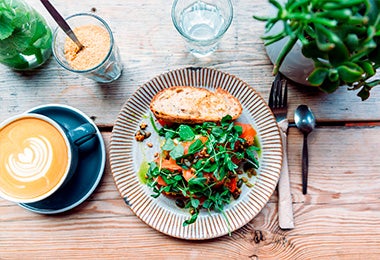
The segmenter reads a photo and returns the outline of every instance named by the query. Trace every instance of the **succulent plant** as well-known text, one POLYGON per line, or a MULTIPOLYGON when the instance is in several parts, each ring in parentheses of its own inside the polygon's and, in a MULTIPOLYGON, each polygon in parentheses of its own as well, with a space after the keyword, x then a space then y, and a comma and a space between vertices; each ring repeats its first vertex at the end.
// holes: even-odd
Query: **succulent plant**
POLYGON ((313 60, 314 64, 314 69, 307 78, 310 85, 315 86, 328 93, 334 92, 340 86, 347 85, 349 90, 358 90, 357 95, 364 100, 368 98, 373 87, 380 84, 380 80, 373 77, 380 65, 380 0, 288 0, 283 4, 276 0, 268 0, 276 9, 277 15, 273 17, 262 17, 254 16, 255 19, 266 22, 266 35, 262 37, 267 45, 288 37, 288 41, 283 47, 274 65, 273 73, 277 74, 284 59, 297 41, 301 42, 303 55, 313 60), (278 22, 283 22, 283 30, 278 33, 270 34, 270 30, 278 22))

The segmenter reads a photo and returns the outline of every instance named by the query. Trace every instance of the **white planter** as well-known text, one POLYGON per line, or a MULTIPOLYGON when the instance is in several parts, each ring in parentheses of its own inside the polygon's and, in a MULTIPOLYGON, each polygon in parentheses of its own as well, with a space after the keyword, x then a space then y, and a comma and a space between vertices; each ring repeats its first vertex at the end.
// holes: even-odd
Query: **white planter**
MULTIPOLYGON (((288 78, 297 83, 304 85, 310 85, 307 80, 307 78, 314 68, 314 64, 312 60, 303 56, 301 49, 301 44, 298 40, 284 60, 279 70, 284 76, 288 78)), ((288 40, 288 37, 285 38, 272 44, 266 46, 266 51, 272 63, 274 64, 281 50, 288 40)), ((282 23, 277 23, 271 30, 268 34, 269 35, 275 34, 282 31, 282 23)))

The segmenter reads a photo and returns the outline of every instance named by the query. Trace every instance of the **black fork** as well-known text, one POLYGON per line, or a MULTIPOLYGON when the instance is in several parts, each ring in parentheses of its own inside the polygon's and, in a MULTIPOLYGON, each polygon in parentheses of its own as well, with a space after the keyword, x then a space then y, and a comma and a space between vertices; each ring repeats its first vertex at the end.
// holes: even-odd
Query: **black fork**
POLYGON ((288 98, 287 81, 283 79, 282 78, 280 74, 277 74, 274 81, 273 80, 272 86, 270 92, 269 100, 269 104, 268 104, 275 116, 277 121, 280 121, 286 118, 287 114, 287 100, 288 98))

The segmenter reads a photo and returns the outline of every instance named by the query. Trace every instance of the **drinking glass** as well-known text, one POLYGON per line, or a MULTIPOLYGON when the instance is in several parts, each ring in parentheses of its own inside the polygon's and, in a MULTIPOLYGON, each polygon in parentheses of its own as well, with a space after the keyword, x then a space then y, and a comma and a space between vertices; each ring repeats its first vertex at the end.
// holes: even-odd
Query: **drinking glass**
MULTIPOLYGON (((77 35, 78 39, 85 45, 85 48, 93 49, 100 43, 109 44, 109 47, 105 56, 98 64, 92 65, 90 67, 78 68, 74 68, 67 58, 67 50, 64 49, 69 39, 62 29, 58 27, 55 31, 53 37, 53 54, 57 61, 61 66, 69 71, 80 74, 86 77, 101 83, 109 83, 119 78, 122 72, 123 67, 117 45, 115 43, 111 29, 103 19, 93 14, 87 13, 78 13, 80 14, 75 14, 65 19, 66 21, 75 32, 75 28, 81 28, 89 26, 96 26, 91 28, 99 27, 105 30, 109 39, 95 39, 92 37, 102 35, 99 33, 95 33, 90 31, 86 33, 87 37, 82 36, 83 38, 77 35)), ((92 54, 83 57, 83 65, 88 61, 91 65, 92 54)))
POLYGON ((230 26, 233 18, 233 7, 230 0, 174 0, 171 13, 172 20, 175 27, 180 34, 186 41, 188 50, 196 57, 204 57, 214 52, 218 48, 218 43, 230 26))
POLYGON ((47 61, 51 55, 51 50, 52 32, 45 19, 34 9, 26 2, 22 0, 2 0, 0 3, 0 63, 16 70, 27 70, 39 67, 47 61))

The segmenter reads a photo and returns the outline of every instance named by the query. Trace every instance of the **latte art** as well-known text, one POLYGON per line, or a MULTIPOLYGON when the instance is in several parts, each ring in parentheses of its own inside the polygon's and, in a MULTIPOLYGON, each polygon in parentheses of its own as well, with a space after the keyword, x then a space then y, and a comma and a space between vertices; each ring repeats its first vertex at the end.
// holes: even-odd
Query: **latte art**
POLYGON ((41 116, 33 115, 35 116, 22 116, 0 127, 0 196, 18 202, 32 202, 48 196, 58 189, 65 179, 69 171, 71 156, 71 149, 65 134, 56 126, 54 122, 50 122, 41 116))
POLYGON ((48 139, 43 136, 39 136, 37 137, 32 137, 25 140, 25 148, 23 149, 23 153, 15 154, 10 154, 6 168, 9 174, 15 179, 21 182, 32 182, 44 177, 49 170, 51 166, 53 157, 53 151, 52 146, 48 139))

